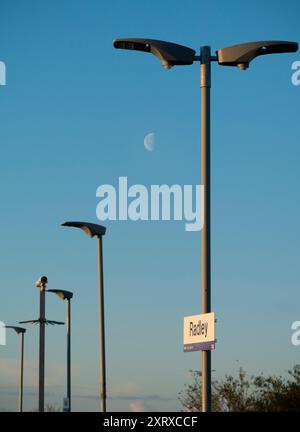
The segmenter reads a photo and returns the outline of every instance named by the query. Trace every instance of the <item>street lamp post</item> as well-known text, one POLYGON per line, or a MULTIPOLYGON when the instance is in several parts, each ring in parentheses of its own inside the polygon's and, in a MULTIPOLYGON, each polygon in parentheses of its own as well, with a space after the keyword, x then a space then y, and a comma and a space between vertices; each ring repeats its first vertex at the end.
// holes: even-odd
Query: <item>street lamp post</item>
POLYGON ((21 324, 39 324, 39 399, 38 406, 39 412, 44 412, 44 393, 45 373, 45 324, 58 325, 64 325, 64 323, 62 322, 50 320, 46 320, 45 313, 45 294, 46 288, 48 281, 46 276, 41 276, 36 282, 36 287, 40 289, 40 314, 38 320, 30 320, 18 322, 21 324))
POLYGON ((67 392, 68 408, 68 412, 71 412, 71 300, 73 296, 72 292, 64 290, 51 289, 46 292, 51 292, 55 294, 63 300, 67 300, 66 305, 66 324, 67 344, 67 392))
POLYGON ((44 393, 45 371, 45 291, 48 281, 46 276, 42 276, 36 283, 36 287, 40 289, 40 321, 39 326, 40 324, 39 331, 39 411, 42 412, 44 411, 44 393))
POLYGON ((21 327, 15 326, 6 326, 6 328, 8 328, 13 329, 19 336, 20 334, 20 378, 19 399, 19 412, 23 412, 23 381, 24 373, 23 375, 24 367, 24 337, 26 330, 26 329, 21 327))
MULTIPOLYGON (((207 313, 211 312, 211 214, 211 175, 210 171, 211 167, 210 158, 210 101, 211 75, 211 52, 210 47, 204 45, 201 49, 200 83, 201 87, 201 181, 204 191, 203 213, 204 217, 201 241, 201 295, 202 313, 207 313)), ((211 350, 201 351, 202 361, 202 410, 205 412, 211 412, 211 350)))
MULTIPOLYGON (((195 61, 200 61, 201 113, 201 182, 204 187, 204 204, 203 212, 204 218, 201 239, 201 293, 202 313, 211 312, 211 189, 210 185, 211 181, 210 142, 210 99, 211 77, 211 62, 216 61, 220 65, 237 67, 242 70, 247 69, 251 61, 258 56, 269 54, 294 52, 298 51, 298 44, 294 42, 278 41, 268 41, 252 42, 223 48, 218 50, 215 56, 211 56, 211 47, 202 45, 200 56, 195 56, 196 52, 191 48, 168 42, 150 39, 124 38, 126 39, 115 39, 113 44, 115 48, 140 51, 151 53, 160 59, 164 68, 169 69, 176 65, 191 65, 195 61)), ((202 351, 202 411, 207 412, 211 411, 211 351, 202 351)))
POLYGON ((65 222, 61 224, 61 226, 72 227, 81 229, 91 238, 97 236, 98 260, 98 287, 99 309, 99 322, 100 356, 100 389, 101 411, 106 413, 106 366, 105 343, 104 297, 103 267, 103 255, 102 238, 105 234, 106 228, 100 225, 86 222, 65 222))

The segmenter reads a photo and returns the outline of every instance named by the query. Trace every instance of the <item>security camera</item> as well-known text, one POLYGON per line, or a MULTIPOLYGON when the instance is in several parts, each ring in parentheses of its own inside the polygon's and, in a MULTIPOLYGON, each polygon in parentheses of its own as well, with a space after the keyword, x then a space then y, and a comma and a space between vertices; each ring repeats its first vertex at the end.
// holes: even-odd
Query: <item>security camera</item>
POLYGON ((45 276, 41 276, 36 282, 36 287, 39 288, 45 287, 48 282, 47 277, 45 276))

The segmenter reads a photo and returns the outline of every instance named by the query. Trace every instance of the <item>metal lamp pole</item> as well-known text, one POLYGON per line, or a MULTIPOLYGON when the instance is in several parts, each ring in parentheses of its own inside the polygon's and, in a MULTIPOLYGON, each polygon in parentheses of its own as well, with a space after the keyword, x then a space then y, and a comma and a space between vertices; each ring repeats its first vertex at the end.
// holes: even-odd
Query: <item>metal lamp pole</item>
POLYGON ((46 292, 51 292, 55 294, 63 300, 67 300, 66 305, 66 323, 67 345, 67 390, 68 408, 68 412, 71 412, 71 300, 73 297, 73 293, 69 291, 55 289, 51 289, 46 292))
MULTIPOLYGON (((113 47, 119 49, 132 50, 148 52, 159 58, 164 68, 169 69, 174 66, 185 65, 191 65, 195 61, 200 61, 201 89, 201 182, 204 187, 204 207, 203 211, 204 217, 201 239, 201 295, 202 313, 211 313, 211 171, 210 148, 210 99, 211 77, 211 62, 215 61, 220 65, 237 67, 242 70, 247 69, 251 61, 258 56, 277 53, 297 52, 298 44, 294 42, 280 41, 263 41, 246 43, 223 48, 218 50, 215 56, 211 56, 211 49, 208 45, 201 47, 200 56, 195 56, 196 52, 192 49, 181 45, 159 40, 135 38, 114 39, 113 47)), ((211 411, 211 350, 202 351, 202 411, 207 412, 211 411)))
POLYGON ((103 257, 102 238, 105 234, 106 228, 100 225, 86 222, 66 222, 61 224, 61 226, 80 228, 91 238, 95 236, 97 237, 98 261, 98 290, 99 312, 99 341, 100 373, 100 390, 101 412, 107 412, 106 401, 107 397, 106 390, 106 365, 105 342, 105 327, 104 304, 104 293, 103 270, 103 257))
POLYGON ((6 326, 6 328, 10 328, 14 330, 16 333, 20 335, 20 377, 19 398, 19 412, 23 412, 23 387, 24 367, 24 337, 26 330, 25 328, 14 326, 6 326))
POLYGON ((42 277, 38 279, 36 283, 36 287, 40 289, 40 315, 37 320, 33 320, 21 321, 20 324, 39 324, 39 387, 38 404, 38 408, 39 412, 44 412, 44 403, 45 363, 45 324, 58 325, 64 325, 64 323, 62 322, 50 320, 46 320, 45 313, 45 294, 46 288, 48 281, 46 276, 42 276, 42 277))
POLYGON ((101 406, 102 412, 106 412, 106 400, 107 396, 106 391, 106 366, 105 343, 105 327, 104 304, 104 295, 103 272, 103 255, 102 240, 102 236, 97 236, 98 256, 98 291, 99 313, 99 324, 100 346, 100 362, 101 396, 101 406))
POLYGON ((22 412, 23 412, 23 392, 24 368, 24 336, 26 330, 24 329, 25 331, 22 331, 20 335, 21 335, 20 346, 20 354, 21 352, 20 359, 20 386, 19 405, 19 411, 22 412))
MULTIPOLYGON (((200 80, 201 90, 201 183, 204 188, 203 214, 204 216, 201 240, 201 295, 202 313, 207 313, 211 312, 211 195, 210 190, 211 186, 210 137, 210 99, 211 77, 211 52, 210 47, 205 46, 201 48, 200 80)), ((205 412, 211 412, 211 350, 202 351, 202 410, 205 412)))
POLYGON ((67 318, 66 322, 67 342, 67 389, 68 407, 70 413, 71 411, 71 301, 72 300, 68 299, 66 305, 66 312, 67 318))
POLYGON ((40 289, 40 314, 39 321, 40 319, 39 326, 39 412, 44 412, 44 393, 45 371, 45 292, 46 286, 48 282, 47 277, 43 276, 43 277, 39 279, 36 283, 36 287, 40 289))

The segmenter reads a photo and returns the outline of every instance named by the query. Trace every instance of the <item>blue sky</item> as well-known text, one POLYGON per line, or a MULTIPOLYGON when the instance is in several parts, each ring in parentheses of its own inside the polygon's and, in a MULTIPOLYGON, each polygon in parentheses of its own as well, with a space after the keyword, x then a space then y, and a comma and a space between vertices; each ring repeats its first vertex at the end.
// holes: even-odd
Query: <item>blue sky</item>
MULTIPOLYGON (((211 45, 213 51, 224 46, 255 40, 274 39, 299 41, 299 5, 297 1, 233 1, 121 1, 15 1, 0 0, 0 58, 7 66, 7 85, 0 87, 1 203, 0 247, 0 320, 10 324, 38 317, 38 292, 33 283, 40 275, 47 274, 50 288, 74 290, 73 313, 73 371, 74 410, 96 410, 98 406, 98 337, 96 243, 80 232, 60 228, 59 223, 65 220, 87 220, 96 222, 96 188, 102 184, 117 184, 119 176, 127 176, 129 184, 199 184, 200 158, 200 113, 199 64, 164 71, 157 58, 146 54, 118 51, 111 47, 115 37, 148 37, 176 42, 199 50, 200 45, 211 45), (143 146, 144 135, 155 132, 156 149, 148 153, 143 146)), ((212 354, 216 377, 236 371, 239 363, 251 373, 267 372, 282 373, 299 361, 300 348, 291 345, 291 323, 299 319, 299 179, 299 114, 300 88, 291 84, 291 62, 300 59, 300 53, 256 59, 246 73, 213 64, 212 112, 212 307, 217 316, 217 350, 212 354)), ((182 344, 182 318, 200 311, 200 233, 186 233, 182 222, 108 222, 104 246, 109 410, 179 410, 177 395, 189 378, 188 370, 200 367, 200 353, 184 354, 182 344)), ((61 328, 48 328, 47 333, 47 402, 60 405, 65 392, 65 334, 61 328)), ((18 340, 14 334, 8 334, 8 345, 0 348, 0 407, 11 411, 16 407, 18 340)), ((29 328, 26 337, 25 409, 36 408, 37 356, 38 328, 29 328)), ((64 320, 64 304, 50 294, 47 299, 47 318, 64 320)))

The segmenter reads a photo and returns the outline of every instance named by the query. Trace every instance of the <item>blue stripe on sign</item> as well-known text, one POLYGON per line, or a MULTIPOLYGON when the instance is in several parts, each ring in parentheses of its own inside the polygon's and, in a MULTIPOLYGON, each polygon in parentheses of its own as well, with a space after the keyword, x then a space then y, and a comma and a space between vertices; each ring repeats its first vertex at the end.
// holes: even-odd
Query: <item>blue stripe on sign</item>
POLYGON ((189 344, 185 344, 184 347, 184 352, 201 351, 211 350, 215 349, 215 341, 210 342, 197 343, 189 344))

